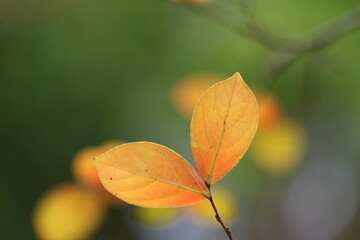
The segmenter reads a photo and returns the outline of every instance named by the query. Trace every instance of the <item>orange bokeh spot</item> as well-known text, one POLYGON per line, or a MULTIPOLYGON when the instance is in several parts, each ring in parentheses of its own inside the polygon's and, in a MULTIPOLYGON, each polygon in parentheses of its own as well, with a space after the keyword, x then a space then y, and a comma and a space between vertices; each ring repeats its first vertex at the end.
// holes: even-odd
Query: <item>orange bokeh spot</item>
POLYGON ((195 106, 197 102, 203 93, 210 87, 215 83, 226 79, 216 74, 206 73, 198 73, 196 74, 188 75, 176 81, 172 88, 171 93, 171 100, 174 108, 183 116, 188 119, 190 119, 195 106))
POLYGON ((98 196, 102 196, 100 197, 107 202, 116 203, 120 203, 121 201, 117 199, 107 192, 101 183, 99 178, 98 173, 94 164, 94 158, 121 144, 123 142, 117 141, 110 141, 98 146, 87 147, 79 151, 75 156, 71 167, 72 173, 74 177, 80 184, 80 185, 84 187, 91 192, 98 196))
POLYGON ((257 101, 259 109, 259 130, 271 127, 276 125, 283 117, 283 110, 280 102, 276 96, 270 92, 266 91, 263 91, 256 94, 257 101))

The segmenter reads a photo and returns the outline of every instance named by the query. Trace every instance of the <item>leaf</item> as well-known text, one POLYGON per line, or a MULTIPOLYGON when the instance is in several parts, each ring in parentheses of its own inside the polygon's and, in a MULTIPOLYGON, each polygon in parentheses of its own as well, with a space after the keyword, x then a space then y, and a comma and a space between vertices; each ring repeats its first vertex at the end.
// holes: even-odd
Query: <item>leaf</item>
POLYGON ((255 134, 258 123, 258 109, 255 96, 242 79, 239 73, 237 73, 228 79, 214 85, 205 92, 198 102, 194 110, 190 129, 191 133, 191 146, 197 168, 200 174, 209 186, 220 179, 235 166, 242 157, 248 148, 255 134))
POLYGON ((77 239, 79 240, 90 239, 91 235, 100 227, 104 220, 106 210, 103 204, 95 197, 85 192, 75 185, 70 183, 64 183, 55 187, 46 193, 40 200, 35 209, 33 220, 35 231, 39 239, 44 240, 62 240, 77 239))
POLYGON ((158 144, 147 142, 136 142, 121 145, 95 158, 95 163, 102 183, 107 190, 124 201, 134 205, 145 207, 175 207, 189 205, 203 200, 209 198, 210 194, 206 186, 199 175, 185 159, 170 149, 158 144))

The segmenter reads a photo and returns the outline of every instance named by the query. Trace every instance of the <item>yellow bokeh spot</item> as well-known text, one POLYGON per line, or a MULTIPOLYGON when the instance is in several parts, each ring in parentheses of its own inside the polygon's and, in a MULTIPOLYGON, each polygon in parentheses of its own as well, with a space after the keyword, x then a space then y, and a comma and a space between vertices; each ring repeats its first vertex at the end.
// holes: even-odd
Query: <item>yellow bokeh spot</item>
POLYGON ((151 208, 133 207, 133 216, 135 220, 141 223, 149 225, 164 225, 172 222, 179 216, 179 212, 178 209, 174 208, 151 208))
POLYGON ((36 207, 33 218, 34 228, 40 240, 77 240, 88 239, 100 226, 104 220, 105 210, 104 206, 92 196, 82 190, 75 185, 68 183, 64 183, 50 190, 41 198, 36 207))
MULTIPOLYGON (((221 186, 215 186, 211 188, 212 195, 220 216, 226 224, 230 224, 235 221, 238 216, 239 218, 239 211, 237 203, 235 198, 231 191, 221 186)), ((210 202, 210 201, 206 200, 188 207, 188 210, 192 212, 195 217, 203 222, 214 224, 218 224, 215 218, 215 214, 210 202)))
POLYGON ((251 153, 255 163, 262 169, 270 174, 278 176, 284 176, 293 173, 298 167, 303 157, 306 139, 306 135, 303 126, 296 122, 291 120, 284 120, 275 126, 262 130, 259 129, 252 144, 251 153))
POLYGON ((203 93, 210 87, 215 83, 224 80, 224 78, 218 75, 207 73, 199 73, 197 74, 193 74, 182 78, 175 82, 172 88, 171 93, 171 99, 173 107, 183 116, 188 119, 190 119, 192 115, 193 110, 197 102, 203 93))

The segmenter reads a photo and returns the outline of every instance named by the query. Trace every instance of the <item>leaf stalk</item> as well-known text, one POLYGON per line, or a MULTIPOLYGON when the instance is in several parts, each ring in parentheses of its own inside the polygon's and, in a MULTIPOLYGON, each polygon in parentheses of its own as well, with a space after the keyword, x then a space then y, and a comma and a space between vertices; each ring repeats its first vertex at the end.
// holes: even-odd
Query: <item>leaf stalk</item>
POLYGON ((229 239, 230 240, 234 240, 234 239, 231 232, 230 228, 227 227, 223 221, 216 207, 215 203, 211 194, 210 186, 211 187, 207 182, 206 185, 208 188, 210 193, 210 197, 208 199, 210 202, 213 209, 215 213, 215 217, 218 222, 220 223, 223 228, 229 239))

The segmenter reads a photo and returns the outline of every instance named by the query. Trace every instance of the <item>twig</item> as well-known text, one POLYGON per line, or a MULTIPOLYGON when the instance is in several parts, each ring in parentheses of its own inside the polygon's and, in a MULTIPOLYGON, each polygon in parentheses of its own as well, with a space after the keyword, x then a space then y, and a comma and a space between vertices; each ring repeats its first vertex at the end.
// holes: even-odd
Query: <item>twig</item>
MULTIPOLYGON (((273 50, 278 50, 281 45, 280 38, 266 28, 264 23, 260 22, 256 17, 254 13, 249 13, 250 9, 242 9, 243 13, 241 16, 243 19, 237 21, 235 25, 230 23, 221 15, 229 15, 234 16, 234 14, 224 14, 220 15, 213 11, 209 8, 205 7, 193 6, 192 5, 183 3, 183 6, 190 11, 198 15, 224 27, 238 35, 252 39, 268 49, 273 50)), ((218 9, 215 10, 218 11, 218 9)))
MULTIPOLYGON (((210 198, 208 198, 210 202, 215 213, 215 217, 218 222, 220 223, 227 235, 229 239, 230 240, 234 240, 233 236, 232 235, 231 231, 224 223, 222 219, 219 214, 215 204, 211 195, 210 194, 210 198)), ((210 189, 210 185, 206 184, 210 192, 211 192, 210 189)))
POLYGON ((303 38, 308 40, 297 40, 283 46, 276 51, 273 57, 270 58, 264 68, 263 74, 265 78, 265 84, 270 85, 274 84, 275 80, 287 69, 300 59, 304 54, 316 51, 325 47, 352 32, 360 28, 360 6, 358 8, 351 10, 313 30, 309 37, 303 38))

